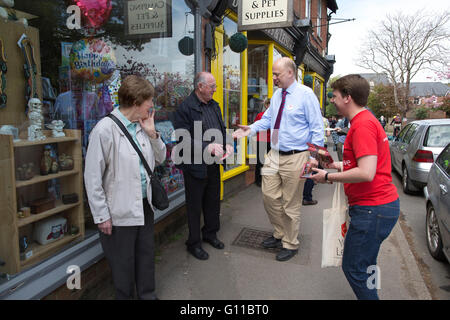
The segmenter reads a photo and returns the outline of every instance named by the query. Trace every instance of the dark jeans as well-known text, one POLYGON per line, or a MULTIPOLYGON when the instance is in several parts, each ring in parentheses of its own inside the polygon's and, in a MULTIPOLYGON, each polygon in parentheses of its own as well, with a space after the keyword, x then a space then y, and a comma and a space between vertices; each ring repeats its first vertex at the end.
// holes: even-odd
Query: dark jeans
POLYGON ((100 232, 100 241, 107 260, 112 271, 112 277, 116 293, 115 298, 119 300, 133 299, 136 285, 137 298, 141 300, 151 300, 155 298, 155 277, 154 254, 154 214, 147 200, 145 198, 143 202, 145 226, 113 226, 111 235, 106 235, 100 232))
MULTIPOLYGON (((304 184, 303 196, 303 200, 306 201, 312 201, 313 199, 312 193, 314 185, 315 185, 314 181, 311 179, 307 178, 304 184)), ((318 167, 319 169, 323 169, 323 168, 319 163, 318 167)), ((316 174, 315 172, 312 174, 316 174)))
POLYGON ((304 184, 303 196, 303 200, 307 201, 311 201, 313 200, 312 193, 313 188, 315 184, 313 180, 308 178, 307 178, 304 184))
POLYGON ((342 267, 345 275, 357 298, 367 300, 375 300, 379 299, 376 286, 373 285, 376 278, 372 269, 376 266, 378 253, 382 242, 388 237, 398 220, 400 209, 399 198, 395 201, 384 205, 376 206, 363 206, 355 205, 349 207, 349 213, 351 220, 348 232, 345 239, 342 267))
POLYGON ((270 142, 261 141, 257 141, 257 145, 256 156, 257 162, 255 168, 255 184, 260 187, 261 187, 262 180, 261 173, 261 168, 263 167, 264 163, 264 155, 270 151, 271 149, 270 142), (263 154, 262 148, 266 147, 266 152, 263 154))
POLYGON ((220 168, 218 164, 207 165, 207 178, 203 179, 197 179, 187 172, 183 172, 185 185, 185 193, 188 219, 189 237, 185 244, 189 247, 187 248, 201 247, 201 241, 200 232, 203 238, 215 239, 220 227, 220 168), (202 210, 204 219, 204 226, 200 230, 200 221, 202 210))

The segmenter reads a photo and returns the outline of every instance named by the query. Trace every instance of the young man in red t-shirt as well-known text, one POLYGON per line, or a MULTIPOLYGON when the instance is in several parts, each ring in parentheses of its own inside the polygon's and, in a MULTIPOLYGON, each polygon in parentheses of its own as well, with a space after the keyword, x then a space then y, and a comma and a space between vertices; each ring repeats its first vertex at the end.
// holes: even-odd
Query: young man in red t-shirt
MULTIPOLYGON (((359 75, 347 75, 332 83, 333 95, 331 102, 335 105, 338 112, 350 120, 351 126, 344 144, 343 161, 343 172, 329 173, 327 171, 314 168, 317 173, 311 178, 319 183, 334 182, 342 182, 349 202, 349 213, 351 221, 345 240, 342 267, 346 277, 358 299, 378 299, 377 286, 368 280, 369 276, 373 277, 373 268, 377 263, 377 258, 381 243, 388 237, 399 217, 399 201, 396 187, 392 184, 391 163, 388 138, 379 121, 365 107, 370 89, 369 83, 359 75)), ((334 163, 327 168, 340 170, 340 163, 334 163)))

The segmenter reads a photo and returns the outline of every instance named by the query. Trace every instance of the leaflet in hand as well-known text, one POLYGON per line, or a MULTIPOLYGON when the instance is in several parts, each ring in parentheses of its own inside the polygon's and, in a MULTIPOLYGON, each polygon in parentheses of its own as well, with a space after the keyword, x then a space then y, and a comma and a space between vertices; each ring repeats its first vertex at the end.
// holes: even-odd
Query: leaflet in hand
POLYGON ((308 149, 310 152, 312 157, 316 158, 316 160, 318 160, 322 167, 325 167, 329 165, 334 162, 333 158, 332 157, 326 148, 324 147, 309 143, 306 144, 310 147, 308 149))
POLYGON ((302 170, 302 174, 301 174, 300 178, 310 178, 312 176, 312 172, 311 167, 307 164, 309 163, 305 163, 302 170))

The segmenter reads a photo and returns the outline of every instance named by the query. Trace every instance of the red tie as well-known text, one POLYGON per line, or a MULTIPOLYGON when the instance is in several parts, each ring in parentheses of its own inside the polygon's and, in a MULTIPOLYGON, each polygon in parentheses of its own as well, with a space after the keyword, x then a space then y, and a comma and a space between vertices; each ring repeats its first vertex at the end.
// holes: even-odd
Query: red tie
POLYGON ((282 89, 282 99, 278 113, 274 127, 274 131, 272 137, 274 145, 276 145, 278 142, 278 133, 280 126, 281 119, 285 103, 287 93, 286 89, 282 89))

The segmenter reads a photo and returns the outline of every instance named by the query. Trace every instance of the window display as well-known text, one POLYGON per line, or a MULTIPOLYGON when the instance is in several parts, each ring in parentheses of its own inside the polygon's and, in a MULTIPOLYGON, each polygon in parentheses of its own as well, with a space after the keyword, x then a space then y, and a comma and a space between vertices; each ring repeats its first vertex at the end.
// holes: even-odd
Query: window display
POLYGON ((174 141, 170 140, 174 129, 168 117, 193 89, 194 67, 194 55, 179 51, 179 41, 194 32, 194 18, 185 1, 160 0, 158 6, 164 3, 164 15, 160 22, 168 25, 151 26, 135 20, 140 18, 139 10, 148 13, 150 8, 134 6, 136 1, 15 0, 12 8, 6 8, 12 19, 0 19, 0 141, 7 146, 1 174, 7 177, 4 188, 16 191, 0 199, 5 210, 0 213, 0 221, 15 221, 4 231, 7 239, 17 238, 9 248, 0 242, 0 256, 7 260, 0 271, 13 274, 39 261, 52 252, 85 234, 85 218, 87 218, 86 228, 97 230, 83 202, 83 161, 89 140, 89 134, 99 120, 119 106, 118 93, 122 78, 129 74, 137 74, 148 79, 155 88, 156 127, 167 146, 167 157, 164 163, 154 169, 169 195, 177 196, 184 187, 183 175, 174 165, 170 157, 174 141), (67 220, 64 234, 55 229, 58 235, 52 243, 36 243, 33 231, 37 226, 37 222, 57 215, 67 220), (78 10, 68 9, 76 5, 78 10))
MULTIPOLYGON (((231 50, 228 42, 230 37, 237 32, 237 24, 232 20, 228 18, 224 18, 223 26, 224 30, 223 59, 223 110, 224 122, 228 130, 229 129, 237 129, 237 125, 241 123, 241 55, 231 50)), ((238 163, 238 149, 242 140, 236 141, 235 139, 234 144, 234 159, 228 159, 229 163, 225 164, 225 170, 229 170, 236 167, 241 166, 238 163)))

